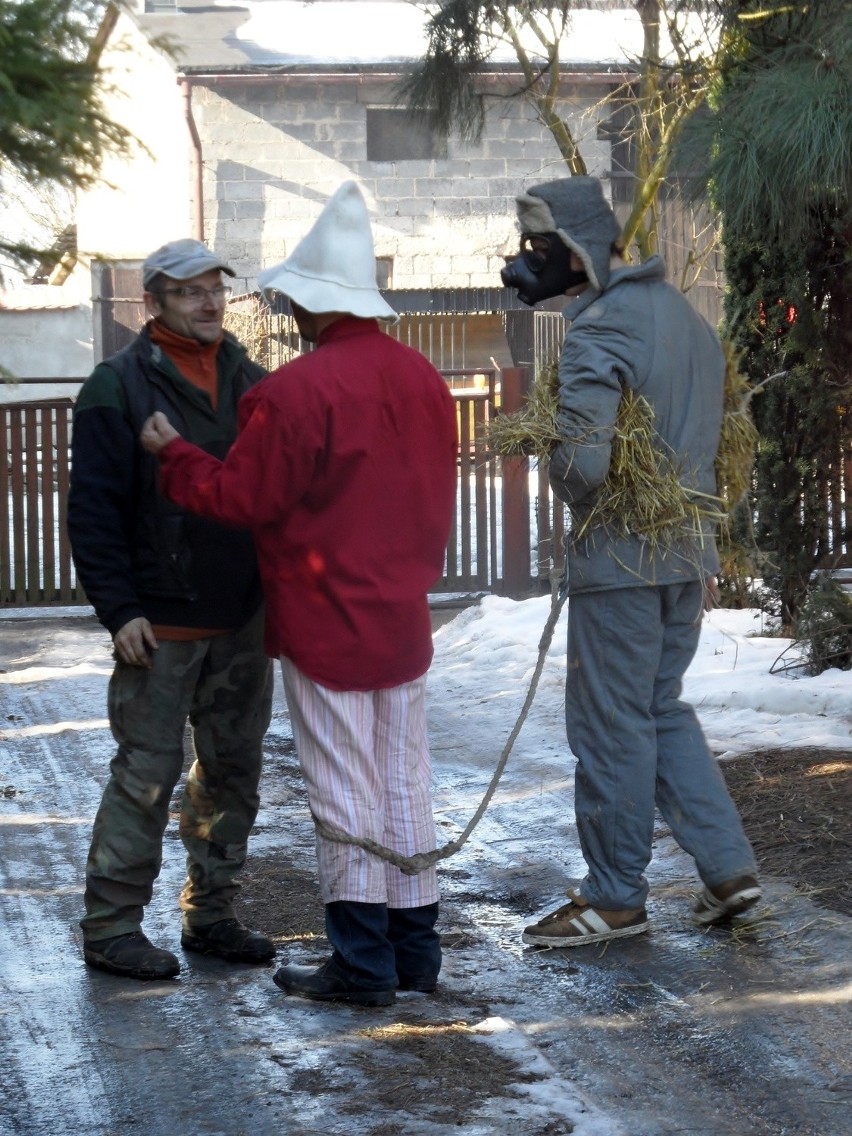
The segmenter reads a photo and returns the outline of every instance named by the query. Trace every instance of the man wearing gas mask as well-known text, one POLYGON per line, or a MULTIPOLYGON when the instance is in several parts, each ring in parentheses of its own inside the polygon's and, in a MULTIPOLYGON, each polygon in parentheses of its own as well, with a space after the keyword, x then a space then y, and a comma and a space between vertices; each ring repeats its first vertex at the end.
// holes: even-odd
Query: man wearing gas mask
MULTIPOLYGON (((587 874, 560 908, 524 930, 525 944, 565 947, 635 935, 648 929, 646 868, 651 859, 656 806, 679 844, 693 857, 703 888, 692 902, 692 919, 701 926, 725 921, 749 909, 761 895, 754 855, 692 707, 680 699, 682 678, 697 648, 706 588, 719 567, 712 531, 653 547, 639 534, 593 524, 578 541, 567 538, 568 638, 566 697, 567 738, 576 760, 575 813, 587 874)), ((559 361, 559 429, 563 439, 551 456, 549 473, 552 490, 581 519, 608 475, 617 412, 622 395, 629 388, 652 405, 659 448, 672 457, 685 485, 703 495, 716 495, 715 465, 722 417, 724 361, 717 335, 666 280, 664 263, 656 256, 637 266, 624 261, 619 225, 597 179, 578 175, 532 187, 516 198, 522 246, 501 272, 502 279, 528 305, 563 294, 572 299, 563 312, 569 323, 559 361)))

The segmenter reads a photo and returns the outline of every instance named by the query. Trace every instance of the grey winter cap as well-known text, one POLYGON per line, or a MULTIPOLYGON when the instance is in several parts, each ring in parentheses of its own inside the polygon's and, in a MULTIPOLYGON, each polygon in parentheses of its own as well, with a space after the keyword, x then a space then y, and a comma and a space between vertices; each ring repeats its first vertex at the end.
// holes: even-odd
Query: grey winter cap
POLYGON ((573 176, 531 187, 516 198, 518 220, 523 233, 557 233, 568 248, 575 252, 582 262, 592 287, 600 292, 607 287, 610 270, 609 266, 612 244, 620 234, 621 228, 611 208, 604 197, 601 182, 596 178, 585 176, 573 176))
POLYGON ((187 280, 211 270, 220 269, 233 278, 236 272, 205 246, 202 242, 192 239, 181 239, 165 244, 150 255, 145 261, 143 267, 143 286, 145 291, 159 273, 180 281, 187 280))

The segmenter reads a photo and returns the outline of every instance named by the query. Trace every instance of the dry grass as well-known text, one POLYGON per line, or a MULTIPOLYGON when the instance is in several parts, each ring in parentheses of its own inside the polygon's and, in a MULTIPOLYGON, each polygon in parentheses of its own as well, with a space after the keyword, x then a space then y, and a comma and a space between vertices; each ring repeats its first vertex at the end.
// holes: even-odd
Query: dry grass
POLYGON ((763 873, 784 878, 819 905, 852 916, 852 880, 848 871, 852 856, 852 755, 847 751, 808 749, 765 749, 721 764, 728 788, 743 817, 743 822, 763 873))
POLYGON ((527 456, 546 463, 555 446, 563 439, 557 424, 558 402, 558 377, 556 363, 540 370, 535 377, 524 407, 513 413, 500 414, 489 422, 486 438, 489 448, 496 454, 502 456, 527 456))
MULTIPOLYGON (((683 473, 656 434, 653 409, 643 397, 628 389, 623 394, 615 423, 609 472, 591 510, 573 517, 575 540, 593 526, 604 526, 617 534, 633 533, 644 536, 653 544, 670 544, 682 538, 700 539, 705 524, 722 524, 749 488, 758 437, 749 410, 751 389, 739 370, 739 358, 729 344, 725 344, 726 364, 723 423, 716 464, 720 495, 717 499, 695 494, 682 484, 683 473)), ((498 416, 489 426, 487 440, 492 452, 504 456, 528 456, 542 462, 548 460, 555 446, 565 439, 578 445, 596 443, 581 436, 564 439, 558 425, 558 371, 554 363, 537 374, 525 406, 518 412, 498 416)))
POLYGON ((652 545, 670 543, 685 537, 701 539, 703 520, 718 521, 721 517, 716 499, 694 494, 681 483, 680 473, 671 456, 662 449, 654 427, 654 413, 648 401, 631 391, 625 391, 620 403, 611 450, 609 471, 592 507, 575 526, 575 539, 580 539, 591 527, 604 526, 617 535, 637 534, 646 537, 652 545))
MULTIPOLYGON (((627 389, 621 399, 613 432, 609 472, 591 508, 572 515, 576 540, 592 527, 603 526, 620 535, 632 533, 646 537, 652 545, 670 544, 685 537, 701 539, 702 521, 718 522, 722 517, 717 499, 694 494, 681 483, 681 474, 670 454, 664 450, 654 428, 654 412, 646 399, 627 389)), ((558 379, 555 366, 543 370, 536 378, 525 407, 517 413, 498 416, 489 427, 487 442, 493 451, 504 456, 526 455, 545 462, 559 442, 566 440, 578 445, 597 443, 582 436, 564 439, 558 428, 558 379)))
POLYGON ((278 325, 275 320, 270 319, 267 308, 256 295, 248 295, 233 301, 227 308, 223 323, 224 328, 236 337, 246 349, 249 358, 268 371, 272 371, 295 356, 296 352, 279 342, 278 325))

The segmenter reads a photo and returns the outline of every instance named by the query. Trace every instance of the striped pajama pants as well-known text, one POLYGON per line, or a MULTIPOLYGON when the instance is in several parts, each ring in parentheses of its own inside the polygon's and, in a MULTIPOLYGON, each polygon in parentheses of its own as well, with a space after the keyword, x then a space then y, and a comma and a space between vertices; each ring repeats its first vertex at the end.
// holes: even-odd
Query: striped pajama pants
MULTIPOLYGON (((427 739, 425 705, 426 676, 390 689, 363 692, 330 690, 308 679, 288 658, 281 657, 282 675, 297 751, 312 813, 324 824, 349 835, 371 839, 405 856, 437 847, 431 790, 431 761, 427 739)), ((438 902, 439 894, 435 866, 412 876, 362 848, 325 839, 318 831, 316 839, 319 878, 323 902, 348 901, 385 904, 392 908, 418 907, 438 902)))

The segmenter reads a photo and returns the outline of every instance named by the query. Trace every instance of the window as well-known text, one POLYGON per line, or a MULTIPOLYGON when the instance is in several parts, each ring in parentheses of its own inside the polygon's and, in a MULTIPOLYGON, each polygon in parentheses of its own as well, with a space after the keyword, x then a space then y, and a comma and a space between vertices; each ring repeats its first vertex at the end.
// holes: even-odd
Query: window
POLYGON ((93 305, 95 362, 108 357, 133 341, 145 322, 146 312, 143 297, 142 261, 130 261, 112 262, 104 260, 93 260, 91 264, 93 305))
POLYGON ((376 257, 376 275, 377 287, 380 289, 388 289, 392 287, 393 258, 389 257, 376 257))
POLYGON ((446 137, 431 128, 428 122, 403 109, 379 108, 367 108, 367 159, 373 161, 394 161, 436 159, 443 159, 447 157, 446 137))
POLYGON ((625 99, 611 102, 611 113, 609 118, 599 122, 597 128, 597 139, 603 141, 609 141, 611 145, 611 161, 609 174, 612 179, 626 178, 632 181, 635 177, 635 133, 636 127, 634 116, 636 112, 635 103, 625 99))

